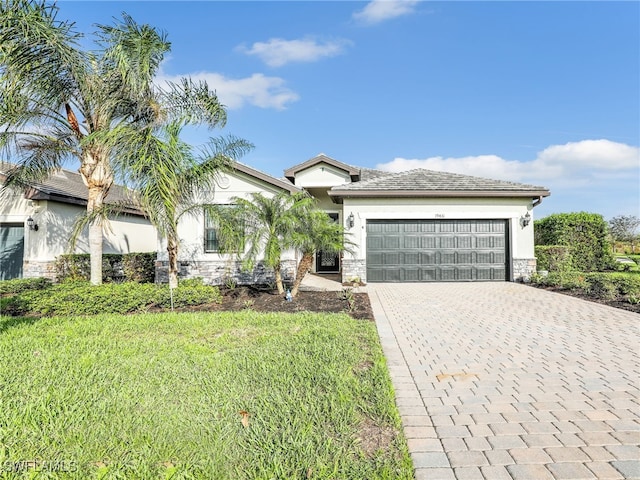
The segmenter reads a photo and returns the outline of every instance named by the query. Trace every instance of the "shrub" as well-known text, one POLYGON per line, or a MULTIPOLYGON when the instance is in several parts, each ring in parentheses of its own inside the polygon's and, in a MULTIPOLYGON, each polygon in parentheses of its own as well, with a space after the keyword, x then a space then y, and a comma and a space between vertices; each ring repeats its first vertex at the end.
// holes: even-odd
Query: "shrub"
POLYGON ((593 273, 586 276, 587 290, 589 294, 597 298, 605 300, 615 300, 618 296, 618 289, 614 282, 612 276, 605 273, 593 273))
POLYGON ((577 213, 554 214, 535 222, 535 244, 540 245, 559 245, 571 247, 571 264, 573 268, 586 272, 601 271, 612 268, 613 264, 612 250, 609 241, 608 228, 607 224, 601 215, 583 212, 577 213))
POLYGON ((583 289, 587 287, 584 274, 580 272, 570 271, 564 272, 551 272, 545 277, 538 275, 532 276, 532 282, 536 284, 545 285, 568 290, 583 289))
POLYGON ((50 279, 38 277, 40 278, 21 278, 3 281, 0 281, 0 294, 15 294, 30 290, 39 290, 47 288, 51 285, 50 279))
POLYGON ((124 254, 122 257, 122 269, 126 280, 129 281, 143 283, 151 283, 155 281, 155 263, 157 255, 156 252, 149 252, 147 253, 136 253, 124 254))
MULTIPOLYGON (((15 297, 15 302, 11 305, 13 314, 39 314, 47 316, 60 315, 91 315, 101 313, 123 314, 146 311, 153 307, 169 308, 171 304, 171 294, 168 285, 143 284, 134 282, 120 283, 108 283, 98 286, 93 286, 86 282, 74 282, 70 281, 52 286, 45 290, 27 291, 15 297)), ((198 284, 179 286, 173 293, 173 303, 175 307, 208 303, 221 303, 221 296, 217 287, 198 284)))
MULTIPOLYGON (((102 267, 103 275, 103 282, 125 281, 136 282, 153 282, 155 278, 155 265, 156 253, 151 251, 146 253, 112 254, 104 254, 102 267)), ((67 254, 56 257, 55 270, 57 281, 77 281, 81 280, 88 281, 90 277, 90 254, 67 254)))
POLYGON ((572 262, 571 247, 559 245, 541 245, 535 247, 535 254, 537 262, 537 269, 552 272, 564 272, 572 269, 572 262))

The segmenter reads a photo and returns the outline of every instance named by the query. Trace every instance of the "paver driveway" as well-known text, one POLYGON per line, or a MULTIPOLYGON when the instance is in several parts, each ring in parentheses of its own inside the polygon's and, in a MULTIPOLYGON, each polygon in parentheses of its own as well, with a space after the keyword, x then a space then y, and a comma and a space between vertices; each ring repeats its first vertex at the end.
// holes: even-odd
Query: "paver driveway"
POLYGON ((416 473, 416 479, 615 479, 640 477, 640 315, 513 283, 370 284, 368 288, 379 332, 395 388, 397 400, 416 473))

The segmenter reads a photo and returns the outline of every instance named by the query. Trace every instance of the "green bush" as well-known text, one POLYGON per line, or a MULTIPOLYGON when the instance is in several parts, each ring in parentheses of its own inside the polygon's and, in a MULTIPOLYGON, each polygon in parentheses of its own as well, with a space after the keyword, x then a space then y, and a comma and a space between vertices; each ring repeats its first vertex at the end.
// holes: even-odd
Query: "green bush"
POLYGON ((535 222, 535 245, 558 245, 571 247, 571 266, 577 270, 587 272, 602 271, 613 268, 613 263, 612 249, 609 241, 608 226, 602 215, 583 212, 579 213, 573 213, 553 214, 535 222))
MULTIPOLYGON (((38 314, 47 316, 62 315, 91 315, 103 313, 123 314, 137 312, 144 312, 154 307, 167 308, 171 307, 171 294, 168 285, 144 284, 134 282, 118 283, 108 283, 98 286, 93 286, 86 282, 73 282, 69 281, 51 286, 44 290, 26 291, 16 296, 11 306, 11 314, 38 314)), ((180 285, 173 293, 173 303, 175 307, 209 303, 221 303, 221 296, 218 288, 201 284, 180 285)))
MULTIPOLYGON (((115 282, 124 281, 145 283, 155 281, 155 268, 156 252, 148 252, 146 253, 112 254, 104 254, 102 258, 102 266, 103 282, 115 282)), ((65 254, 56 258, 55 269, 56 279, 61 282, 66 281, 90 280, 90 254, 65 254)))
POLYGON ((572 262, 571 247, 569 246, 557 245, 540 245, 535 247, 535 255, 537 262, 537 270, 545 270, 549 272, 563 272, 572 270, 572 262))
POLYGON ((594 297, 605 300, 615 300, 618 296, 618 289, 613 280, 612 276, 605 273, 593 273, 586 276, 587 288, 587 292, 594 297))
POLYGON ((565 272, 551 272, 546 276, 536 275, 532 277, 532 283, 542 285, 555 287, 568 290, 580 289, 584 289, 587 285, 585 281, 585 274, 573 271, 567 271, 565 272))
POLYGON ((30 290, 38 290, 48 288, 51 284, 50 279, 38 277, 39 278, 21 278, 3 281, 0 281, 0 294, 15 294, 30 290))
POLYGON ((150 252, 148 253, 136 253, 124 254, 122 257, 122 269, 126 280, 129 281, 143 283, 153 283, 155 280, 155 264, 157 255, 156 252, 150 252))

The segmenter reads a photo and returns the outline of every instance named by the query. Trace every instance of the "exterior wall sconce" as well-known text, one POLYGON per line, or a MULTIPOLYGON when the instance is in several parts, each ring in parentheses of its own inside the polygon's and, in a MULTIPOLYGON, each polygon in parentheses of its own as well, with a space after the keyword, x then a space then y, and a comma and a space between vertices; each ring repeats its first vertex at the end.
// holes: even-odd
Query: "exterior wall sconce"
POLYGON ((529 224, 531 220, 531 216, 529 212, 527 212, 521 219, 521 220, 523 227, 527 227, 529 224))
POLYGON ((353 213, 351 212, 349 216, 347 218, 347 227, 349 228, 353 228, 355 223, 355 218, 353 213))
POLYGON ((28 217, 27 221, 27 225, 31 231, 38 231, 39 227, 35 222, 33 218, 32 217, 28 217))

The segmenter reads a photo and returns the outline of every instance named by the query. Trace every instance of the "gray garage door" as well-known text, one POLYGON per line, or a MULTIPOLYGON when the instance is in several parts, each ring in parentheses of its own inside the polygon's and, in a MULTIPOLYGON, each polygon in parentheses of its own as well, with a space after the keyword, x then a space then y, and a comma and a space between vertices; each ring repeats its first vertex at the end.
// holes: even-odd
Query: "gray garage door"
POLYGON ((508 279, 507 258, 507 220, 368 220, 367 225, 367 282, 485 281, 503 281, 508 279))
POLYGON ((6 280, 14 278, 20 278, 22 274, 24 243, 24 228, 22 224, 18 224, 12 225, 8 224, 0 225, 0 280, 6 280))

